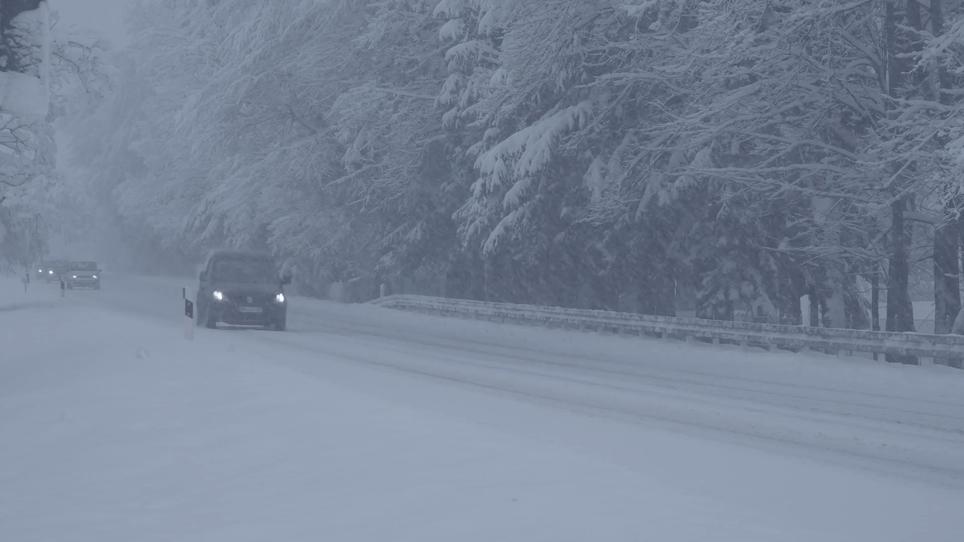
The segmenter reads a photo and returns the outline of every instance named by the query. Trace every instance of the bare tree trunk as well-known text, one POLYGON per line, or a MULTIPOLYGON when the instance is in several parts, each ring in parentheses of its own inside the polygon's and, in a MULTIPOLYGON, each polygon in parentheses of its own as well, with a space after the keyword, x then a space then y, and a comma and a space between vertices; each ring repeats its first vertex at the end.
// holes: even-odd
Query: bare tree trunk
POLYGON ((887 316, 886 327, 888 331, 915 331, 913 316, 913 308, 909 293, 909 250, 911 239, 904 218, 906 200, 901 199, 892 204, 892 209, 891 256, 889 264, 888 283, 887 316))
MULTIPOLYGON (((902 332, 911 332, 915 331, 912 302, 909 295, 909 276, 910 272, 909 257, 911 237, 904 220, 904 214, 907 203, 906 199, 900 199, 892 204, 891 252, 888 277, 888 295, 886 309, 887 318, 886 325, 887 331, 902 332)), ((887 355, 887 361, 908 364, 917 364, 919 360, 914 356, 887 355)))
MULTIPOLYGON (((879 268, 874 270, 873 274, 871 276, 871 327, 873 331, 880 331, 880 312, 879 308, 880 298, 880 283, 879 268)), ((874 362, 878 360, 878 354, 875 352, 873 355, 874 362)))
POLYGON ((932 33, 936 36, 943 34, 944 30, 943 0, 930 0, 930 21, 932 33))
MULTIPOLYGON (((954 259, 951 266, 954 271, 954 280, 948 280, 943 288, 952 290, 949 297, 954 305, 945 307, 945 313, 955 312, 950 318, 948 333, 954 332, 962 308, 960 292, 960 272, 962 268, 962 253, 960 249, 964 240, 964 221, 960 217, 960 212, 962 205, 962 197, 959 189, 955 188, 954 198, 948 198, 948 203, 945 209, 945 217, 950 221, 943 225, 949 230, 947 234, 946 247, 951 254, 946 255, 954 259)), ((931 0, 930 7, 931 30, 934 35, 938 36, 943 34, 945 25, 943 6, 943 0, 931 0)), ((937 100, 943 104, 948 104, 952 101, 945 91, 951 88, 951 82, 945 66, 937 65, 937 100)), ((958 357, 946 361, 949 365, 959 368, 964 367, 964 358, 958 357)))
POLYGON ((945 209, 944 221, 935 229, 934 244, 934 267, 935 333, 942 334, 950 333, 955 319, 961 308, 959 272, 959 253, 958 246, 959 240, 957 219, 955 210, 949 202, 945 209))
MULTIPOLYGON (((910 270, 909 259, 911 237, 905 224, 904 215, 907 204, 907 197, 901 197, 891 204, 892 215, 887 287, 886 322, 887 331, 901 332, 914 331, 913 307, 908 291, 910 270)), ((903 76, 901 66, 908 61, 900 57, 897 44, 898 18, 895 0, 887 0, 885 6, 884 33, 887 58, 886 90, 889 96, 897 98, 899 83, 903 76)), ((905 356, 888 354, 885 359, 889 362, 916 364, 918 360, 913 356, 905 356)), ((912 0, 908 0, 905 7, 919 18, 919 6, 912 0)), ((910 18, 916 17, 911 13, 910 18)))
POLYGON ((869 308, 863 296, 859 290, 856 271, 852 268, 848 268, 844 278, 844 298, 847 324, 847 328, 852 329, 867 330, 871 328, 871 324, 869 312, 869 308))
POLYGON ((809 305, 809 321, 810 327, 820 327, 820 305, 817 293, 817 288, 811 285, 808 291, 809 305))
MULTIPOLYGON (((942 222, 935 228, 934 243, 934 267, 935 333, 941 334, 950 333, 961 307, 960 289, 959 228, 958 208, 961 200, 955 193, 957 189, 951 182, 944 187, 945 199, 942 222)), ((935 80, 931 88, 932 99, 943 104, 948 102, 944 92, 948 87, 948 80, 946 71, 939 63, 936 67, 935 80)), ((936 36, 943 34, 944 26, 942 0, 931 0, 929 9, 931 32, 936 36)))
POLYGON ((875 271, 871 277, 871 325, 873 331, 880 331, 880 311, 879 307, 880 303, 880 280, 879 273, 875 271))

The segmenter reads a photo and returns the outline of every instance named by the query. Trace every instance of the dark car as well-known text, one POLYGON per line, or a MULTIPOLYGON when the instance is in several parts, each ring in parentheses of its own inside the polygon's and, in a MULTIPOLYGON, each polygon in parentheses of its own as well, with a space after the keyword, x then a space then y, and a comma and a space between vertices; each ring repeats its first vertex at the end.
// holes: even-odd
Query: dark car
POLYGON ((281 331, 286 329, 286 320, 288 301, 283 287, 291 282, 291 275, 281 275, 275 261, 269 254, 235 251, 218 251, 209 256, 200 274, 200 283, 196 295, 197 315, 197 325, 203 325, 209 328, 216 328, 218 324, 261 326, 281 331))
POLYGON ((97 263, 92 261, 80 261, 78 262, 70 262, 64 277, 65 284, 68 289, 83 288, 89 288, 98 290, 102 287, 100 278, 101 272, 97 263))
POLYGON ((47 282, 57 282, 64 276, 68 269, 68 262, 63 260, 52 260, 48 261, 42 262, 38 268, 38 278, 45 280, 47 282))

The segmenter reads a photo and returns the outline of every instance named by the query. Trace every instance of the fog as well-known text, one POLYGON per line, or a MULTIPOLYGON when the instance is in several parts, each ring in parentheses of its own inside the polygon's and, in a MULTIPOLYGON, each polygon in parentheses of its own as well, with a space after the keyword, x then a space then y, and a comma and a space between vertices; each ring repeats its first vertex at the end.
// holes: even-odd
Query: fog
MULTIPOLYGON (((156 536, 191 537, 191 506, 224 496, 214 516, 197 519, 196 539, 313 539, 339 516, 342 539, 467 539, 760 540, 950 540, 962 530, 960 510, 964 345, 961 273, 964 260, 964 5, 962 0, 258 0, 0 0, 0 434, 16 429, 19 449, 0 459, 0 488, 12 480, 25 499, 0 495, 0 539, 25 540, 53 494, 56 478, 20 474, 66 461, 58 449, 32 459, 31 450, 60 435, 54 422, 83 402, 77 433, 113 432, 137 457, 119 463, 137 475, 131 485, 98 459, 115 453, 98 438, 65 437, 106 498, 46 525, 43 538, 95 540, 96 517, 145 522, 156 536), (331 467, 312 479, 312 456, 347 462, 349 477, 331 467), (233 482, 250 470, 281 504, 233 482), (138 425, 157 429, 173 443, 161 453, 138 425), (102 515, 145 491, 144 508, 102 515), (367 508, 337 500, 354 493, 367 508), (180 459, 158 467, 166 452, 180 459)), ((70 476, 70 490, 82 495, 85 480, 70 476)))
MULTIPOLYGON (((775 16, 753 2, 703 11, 626 5, 614 9, 606 2, 492 3, 385 6, 306 0, 282 3, 228 2, 194 5, 100 1, 54 5, 64 24, 53 33, 56 174, 42 201, 52 254, 92 254, 139 270, 192 268, 213 248, 266 249, 297 268, 304 291, 325 297, 334 286, 357 302, 372 298, 382 283, 394 292, 658 314, 862 329, 949 331, 960 309, 956 183, 959 110, 946 104, 957 68, 950 56, 930 80, 910 60, 879 64, 871 54, 890 15, 871 3, 839 21, 832 2, 816 1, 775 16), (766 22, 756 43, 728 39, 754 17, 766 22), (932 140, 935 124, 947 130, 932 140), (96 42, 97 32, 114 44, 96 42)), ((893 24, 949 29, 908 54, 928 63, 957 41, 958 2, 941 11, 893 15, 893 24)))
MULTIPOLYGON (((410 6, 361 8, 357 3, 304 1, 275 4, 224 2, 201 6, 124 2, 72 3, 57 7, 65 24, 53 37, 67 48, 52 58, 62 72, 55 80, 58 179, 48 195, 51 252, 90 253, 148 271, 157 265, 186 269, 217 247, 269 250, 299 269, 302 288, 324 297, 335 284, 353 300, 368 300, 385 283, 392 292, 533 303, 657 314, 866 329, 913 330, 922 319, 927 330, 949 331, 960 309, 954 193, 958 112, 935 97, 942 87, 917 76, 912 63, 877 64, 858 43, 875 44, 886 14, 870 4, 839 22, 830 2, 814 2, 777 17, 751 2, 728 11, 633 8, 608 9, 608 2, 410 6), (758 43, 731 42, 733 49, 705 55, 755 16, 768 22, 758 43), (80 30, 100 32, 116 45, 85 43, 80 30), (939 146, 931 139, 935 122, 949 130, 939 146), (913 314, 914 303, 932 302, 927 314, 913 314), (885 76, 898 83, 893 89, 877 84, 885 76), (828 72, 841 84, 826 86, 828 72)), ((950 31, 913 53, 928 60, 959 37, 950 31)), ((942 28, 956 28, 957 3, 943 13, 942 28)), ((922 6, 922 26, 937 24, 922 6)), ((955 65, 943 68, 950 86, 955 65)))
POLYGON ((136 0, 55 0, 50 3, 58 23, 67 27, 72 27, 94 33, 110 41, 114 46, 119 48, 127 45, 130 40, 125 19, 131 6, 136 5, 136 0))

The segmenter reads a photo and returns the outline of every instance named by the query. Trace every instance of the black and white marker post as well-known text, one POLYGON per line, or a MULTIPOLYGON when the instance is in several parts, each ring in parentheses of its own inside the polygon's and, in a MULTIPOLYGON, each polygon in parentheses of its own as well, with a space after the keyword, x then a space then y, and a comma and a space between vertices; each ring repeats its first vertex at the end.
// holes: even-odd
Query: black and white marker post
POLYGON ((184 304, 184 332, 186 340, 193 340, 194 336, 194 302, 187 297, 186 292, 186 288, 182 288, 182 296, 184 304))

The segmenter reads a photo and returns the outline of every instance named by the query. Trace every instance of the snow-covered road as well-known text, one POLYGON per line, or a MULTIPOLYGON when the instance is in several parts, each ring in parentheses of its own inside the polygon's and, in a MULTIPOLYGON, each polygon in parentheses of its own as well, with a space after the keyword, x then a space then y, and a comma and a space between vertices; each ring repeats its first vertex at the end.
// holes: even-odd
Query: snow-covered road
POLYGON ((29 295, 0 280, 0 540, 429 540, 807 540, 960 540, 964 520, 964 372, 937 367, 896 367, 851 359, 765 353, 445 319, 295 298, 286 334, 248 330, 199 330, 193 343, 181 339, 179 280, 111 277, 102 292, 72 292, 61 302, 51 288, 33 288, 29 295))

